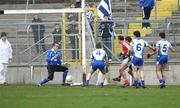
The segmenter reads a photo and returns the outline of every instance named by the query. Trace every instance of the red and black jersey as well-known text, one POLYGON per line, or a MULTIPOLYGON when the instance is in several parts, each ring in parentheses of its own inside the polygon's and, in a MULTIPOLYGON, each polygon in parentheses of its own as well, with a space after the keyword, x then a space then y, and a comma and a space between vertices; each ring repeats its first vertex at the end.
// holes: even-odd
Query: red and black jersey
POLYGON ((121 52, 123 56, 129 56, 129 52, 131 47, 130 43, 125 40, 121 41, 120 43, 122 47, 122 51, 121 52))

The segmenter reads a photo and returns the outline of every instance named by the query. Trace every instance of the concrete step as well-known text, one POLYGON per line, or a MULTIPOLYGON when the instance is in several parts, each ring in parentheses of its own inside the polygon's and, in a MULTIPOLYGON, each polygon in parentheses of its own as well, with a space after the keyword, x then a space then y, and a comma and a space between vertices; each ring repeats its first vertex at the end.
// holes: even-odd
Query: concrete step
POLYGON ((176 11, 174 14, 173 12, 173 16, 180 16, 180 12, 177 13, 176 11))
POLYGON ((113 12, 112 16, 113 14, 113 17, 125 17, 125 14, 127 14, 127 17, 138 17, 142 16, 142 12, 138 11, 139 12, 133 12, 131 11, 126 13, 124 12, 113 12))

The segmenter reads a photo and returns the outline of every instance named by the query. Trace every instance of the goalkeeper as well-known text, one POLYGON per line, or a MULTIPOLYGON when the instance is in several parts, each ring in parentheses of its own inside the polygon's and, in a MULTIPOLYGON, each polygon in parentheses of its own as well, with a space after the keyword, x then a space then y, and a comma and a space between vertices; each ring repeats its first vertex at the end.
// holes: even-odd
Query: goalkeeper
POLYGON ((61 56, 61 52, 57 49, 59 49, 59 44, 55 43, 53 43, 52 46, 52 48, 47 51, 47 58, 46 60, 48 65, 47 66, 48 73, 48 77, 43 79, 43 80, 39 82, 38 86, 41 86, 51 80, 53 80, 54 76, 54 72, 63 72, 62 83, 62 85, 68 85, 64 82, 66 82, 66 77, 68 73, 68 66, 64 65, 64 63, 62 61, 61 56))

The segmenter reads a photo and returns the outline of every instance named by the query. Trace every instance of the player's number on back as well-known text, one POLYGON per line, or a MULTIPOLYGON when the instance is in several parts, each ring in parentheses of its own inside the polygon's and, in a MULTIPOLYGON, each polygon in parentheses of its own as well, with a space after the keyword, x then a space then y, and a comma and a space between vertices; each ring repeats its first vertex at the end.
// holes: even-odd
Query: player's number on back
POLYGON ((101 51, 99 51, 95 54, 97 55, 101 55, 101 51))
POLYGON ((142 46, 139 42, 136 47, 137 52, 138 51, 141 51, 142 48, 140 47, 142 46))
POLYGON ((167 52, 167 45, 165 44, 164 43, 162 51, 165 52, 167 52))

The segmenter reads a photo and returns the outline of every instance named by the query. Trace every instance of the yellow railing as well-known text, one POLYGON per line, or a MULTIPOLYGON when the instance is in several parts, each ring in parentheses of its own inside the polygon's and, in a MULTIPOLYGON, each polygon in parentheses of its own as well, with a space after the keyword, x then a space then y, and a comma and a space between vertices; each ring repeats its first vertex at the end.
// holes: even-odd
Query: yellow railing
MULTIPOLYGON (((78 37, 79 41, 78 39, 79 43, 79 55, 78 59, 79 57, 78 61, 80 61, 81 61, 82 51, 81 52, 82 46, 82 36, 81 38, 82 34, 82 24, 81 26, 82 21, 81 16, 83 14, 78 13, 78 37)), ((63 37, 62 42, 63 40, 62 44, 62 48, 64 49, 66 49, 67 45, 66 47, 67 43, 66 40, 67 36, 65 35, 67 35, 66 30, 67 29, 66 26, 67 25, 66 20, 66 13, 63 13, 62 16, 62 23, 63 21, 62 25, 63 23, 62 27, 63 37)), ((98 28, 97 23, 98 19, 97 14, 97 9, 95 8, 84 8, 84 10, 92 11, 94 16, 93 15, 94 19, 94 25, 93 23, 94 34, 95 40, 98 35, 97 32, 98 28)), ((67 54, 67 51, 65 50, 63 51, 63 55, 65 55, 67 54)), ((64 56, 64 58, 62 59, 66 60, 66 56, 64 56)), ((74 60, 70 60, 73 61, 74 61, 74 60)), ((75 60, 76 61, 77 63, 77 60, 75 60)))

